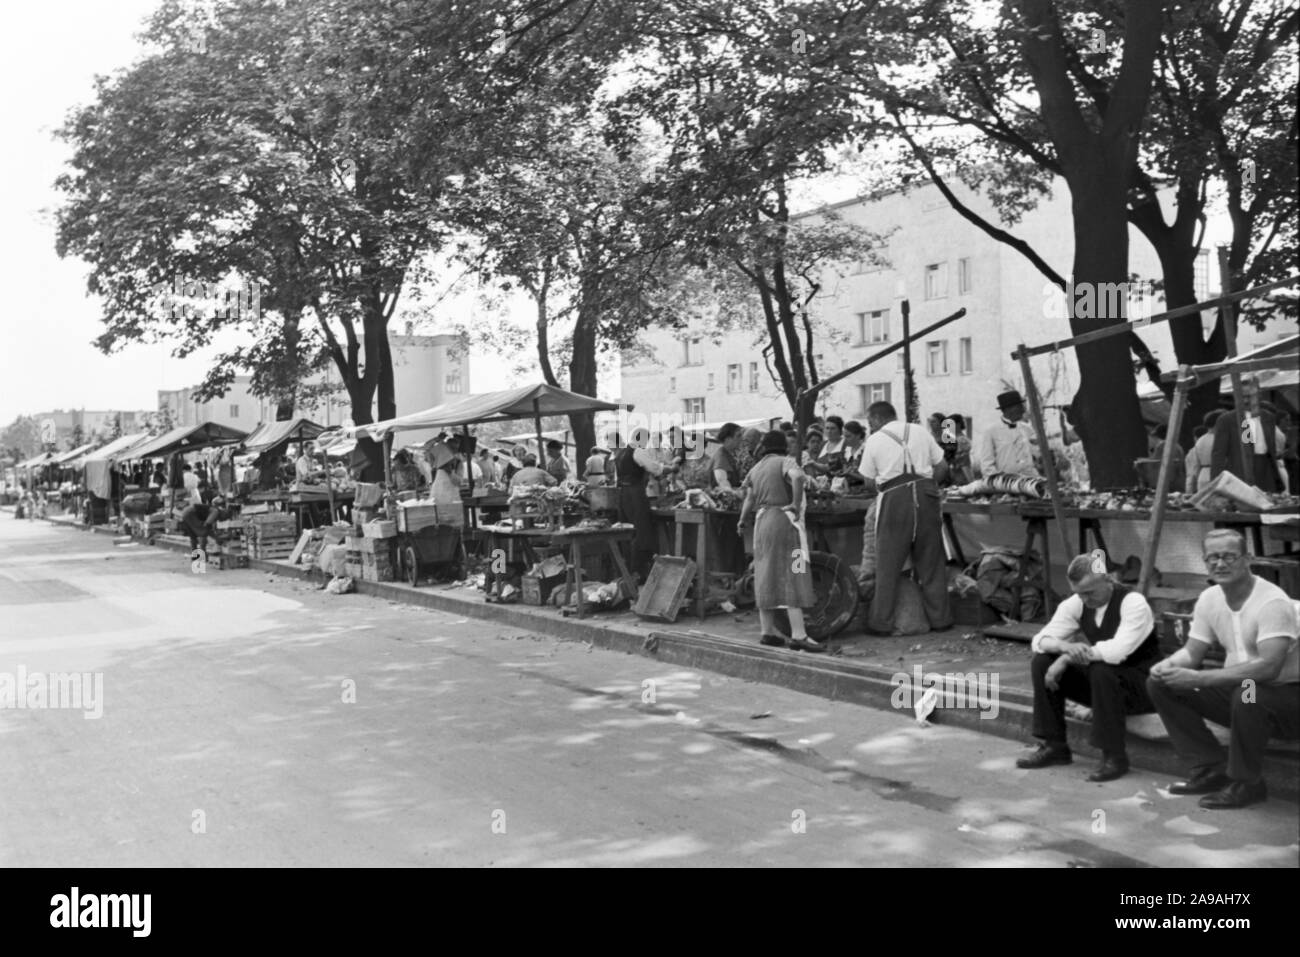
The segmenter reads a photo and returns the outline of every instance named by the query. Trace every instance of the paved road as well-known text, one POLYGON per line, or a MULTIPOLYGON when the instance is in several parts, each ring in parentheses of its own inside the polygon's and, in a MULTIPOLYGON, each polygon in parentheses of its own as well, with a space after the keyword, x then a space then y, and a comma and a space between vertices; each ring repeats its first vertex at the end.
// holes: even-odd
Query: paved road
POLYGON ((1103 786, 1085 783, 1086 765, 1029 773, 1013 768, 1019 749, 1002 740, 949 727, 920 728, 897 713, 870 710, 628 656, 362 596, 332 596, 255 571, 192 573, 183 556, 42 523, 19 522, 0 511, 0 699, 6 675, 58 672, 102 674, 101 718, 85 718, 85 709, 0 709, 0 765, 7 769, 0 811, 0 866, 461 865, 476 866, 611 865, 1298 866, 1297 806, 1278 800, 1246 812, 1207 812, 1162 790, 1170 781, 1142 772, 1103 786))

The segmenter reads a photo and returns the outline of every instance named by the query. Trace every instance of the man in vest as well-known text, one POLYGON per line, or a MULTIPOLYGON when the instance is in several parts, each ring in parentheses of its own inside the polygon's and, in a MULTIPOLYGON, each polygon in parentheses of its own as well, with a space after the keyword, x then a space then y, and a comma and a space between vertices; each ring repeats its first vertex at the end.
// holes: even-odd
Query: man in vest
POLYGON ((947 589, 946 556, 942 535, 940 495, 936 481, 942 481, 947 471, 943 452, 924 426, 898 422, 895 408, 889 402, 876 402, 870 406, 866 415, 873 432, 863 445, 860 472, 868 489, 878 490, 875 507, 866 520, 873 523, 877 580, 868 615, 868 632, 885 635, 893 634, 898 586, 905 562, 910 557, 930 628, 941 631, 953 624, 947 589))
POLYGON ((1199 805, 1212 809, 1236 809, 1267 799, 1262 764, 1269 737, 1300 738, 1300 631, 1295 604, 1283 589, 1252 574, 1244 537, 1233 529, 1214 529, 1204 539, 1204 559, 1213 585, 1198 597, 1185 646, 1151 668, 1147 689, 1179 755, 1194 768, 1191 778, 1168 788, 1174 795, 1204 795, 1199 805), (1224 666, 1216 669, 1203 669, 1204 658, 1213 645, 1226 649, 1224 666), (1231 728, 1227 755, 1203 719, 1231 728))
POLYGON ((1145 689, 1149 669, 1160 658, 1152 610, 1142 595, 1115 582, 1107 572, 1105 553, 1098 551, 1073 558, 1066 572, 1073 594, 1059 605, 1051 621, 1030 642, 1034 656, 1031 666, 1034 699, 1032 734, 1043 741, 1034 753, 1017 761, 1018 768, 1035 769, 1073 761, 1066 737, 1065 704, 1067 697, 1093 709, 1089 743, 1103 752, 1102 762, 1087 780, 1101 783, 1119 778, 1129 771, 1125 740, 1127 714, 1149 713, 1153 709, 1145 689), (1062 655, 1068 661, 1057 664, 1062 655))

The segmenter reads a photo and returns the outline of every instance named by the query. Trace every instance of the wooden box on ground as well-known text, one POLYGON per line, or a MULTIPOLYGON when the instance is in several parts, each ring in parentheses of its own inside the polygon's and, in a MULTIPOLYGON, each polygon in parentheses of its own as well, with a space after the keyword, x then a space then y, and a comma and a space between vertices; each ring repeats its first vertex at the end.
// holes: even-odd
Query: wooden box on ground
POLYGON ((982 627, 1000 622, 1001 618, 997 611, 984 602, 978 592, 973 592, 964 596, 949 593, 949 601, 955 625, 974 627, 982 627))
POLYGON ((395 566, 389 554, 384 553, 376 554, 362 552, 362 580, 380 582, 395 582, 395 566))
POLYGON ((696 563, 688 558, 661 555, 656 557, 654 565, 646 582, 642 587, 633 610, 639 617, 666 622, 675 622, 695 576, 696 563))
POLYGON ((464 526, 464 508, 461 504, 442 505, 426 502, 417 504, 401 505, 397 508, 396 532, 413 533, 430 526, 441 525, 464 526))

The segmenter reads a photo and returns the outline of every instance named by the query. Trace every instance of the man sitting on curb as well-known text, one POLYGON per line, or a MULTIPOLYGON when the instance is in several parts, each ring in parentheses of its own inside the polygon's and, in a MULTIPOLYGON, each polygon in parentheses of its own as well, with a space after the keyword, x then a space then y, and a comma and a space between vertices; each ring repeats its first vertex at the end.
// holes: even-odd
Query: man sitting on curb
POLYGON ((1116 583, 1106 572, 1105 555, 1099 551, 1073 558, 1066 573, 1074 594, 1061 603, 1050 622, 1032 640, 1033 734, 1043 742, 1034 754, 1016 761, 1019 768, 1035 769, 1073 761, 1066 737, 1065 704, 1067 697, 1093 708, 1090 743, 1104 753, 1100 766, 1087 780, 1101 783, 1119 778, 1128 772, 1125 715, 1150 712, 1151 706, 1144 689, 1148 671, 1159 656, 1152 611, 1141 594, 1116 583), (1057 656, 1068 656, 1070 665, 1061 672, 1057 656))
POLYGON ((1151 668, 1147 689, 1179 753, 1194 770, 1190 780, 1170 786, 1171 794, 1204 796, 1199 804, 1210 809, 1238 809, 1267 799, 1261 764, 1269 737, 1300 737, 1300 628, 1294 603, 1281 588, 1252 574, 1243 535, 1230 529, 1215 529, 1204 540, 1205 562, 1214 585, 1199 595, 1185 646, 1151 668), (1201 669, 1210 645, 1219 645, 1227 651, 1223 668, 1212 670, 1201 669), (1225 768, 1223 749, 1202 719, 1230 727, 1230 741, 1225 768))

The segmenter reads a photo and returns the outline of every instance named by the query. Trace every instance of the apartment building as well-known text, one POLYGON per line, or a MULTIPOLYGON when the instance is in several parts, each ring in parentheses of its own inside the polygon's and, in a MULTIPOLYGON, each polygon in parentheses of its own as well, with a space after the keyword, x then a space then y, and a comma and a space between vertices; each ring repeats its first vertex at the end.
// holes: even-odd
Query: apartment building
MULTIPOLYGON (((880 252, 887 264, 847 263, 823 271, 821 292, 811 308, 828 332, 815 341, 814 356, 822 379, 849 368, 903 337, 901 305, 907 299, 913 333, 964 307, 967 315, 912 344, 910 357, 923 420, 931 412, 963 413, 976 429, 997 414, 996 395, 1009 388, 1023 389, 1021 369, 1011 355, 1019 344, 1035 345, 1071 336, 1062 294, 1018 252, 995 240, 957 214, 931 183, 920 187, 841 202, 800 216, 813 221, 830 211, 889 239, 880 252)), ((713 421, 770 415, 790 417, 790 408, 760 353, 767 336, 761 328, 713 337, 705 327, 685 332, 652 329, 644 337, 651 360, 624 361, 621 396, 639 409, 696 414, 713 421)), ((855 373, 820 397, 817 412, 861 419, 872 402, 883 399, 903 407, 903 359, 901 351, 855 373)), ((999 224, 1037 250, 1061 275, 1069 276, 1073 249, 1069 195, 1062 187, 1013 225, 999 224)), ((1163 301, 1150 290, 1149 280, 1161 276, 1157 257, 1140 232, 1131 230, 1130 272, 1144 279, 1123 289, 1131 316, 1161 312, 1163 301)), ((1067 405, 1079 385, 1076 355, 1069 349, 1033 360, 1034 377, 1045 405, 1067 405)), ((1207 299, 1218 287, 1217 267, 1209 250, 1228 238, 1229 223, 1211 220, 1197 271, 1198 296, 1207 299)), ((1167 325, 1139 331, 1165 370, 1176 367, 1167 325)), ((1274 323, 1262 331, 1242 326, 1238 347, 1243 351, 1295 332, 1294 324, 1274 323)), ((989 201, 968 190, 958 190, 963 201, 991 221, 998 222, 989 201)), ((1216 317, 1206 312, 1202 323, 1210 329, 1216 317)))

